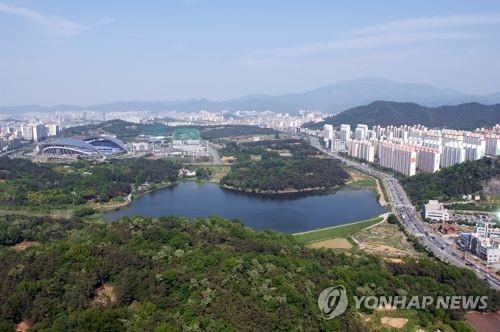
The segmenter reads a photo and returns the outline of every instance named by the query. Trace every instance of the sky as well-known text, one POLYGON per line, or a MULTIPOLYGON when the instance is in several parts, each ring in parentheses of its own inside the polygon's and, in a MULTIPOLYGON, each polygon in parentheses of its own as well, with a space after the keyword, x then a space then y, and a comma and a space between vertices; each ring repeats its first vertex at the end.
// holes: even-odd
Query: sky
POLYGON ((90 105, 121 100, 175 100, 193 98, 224 100, 254 93, 277 94, 306 91, 336 82, 366 77, 380 77, 402 82, 431 84, 438 87, 455 89, 474 94, 500 93, 500 1, 486 0, 353 1, 277 0, 189 0, 135 1, 0 0, 0 105, 7 106, 33 104, 49 105, 60 104, 90 105))

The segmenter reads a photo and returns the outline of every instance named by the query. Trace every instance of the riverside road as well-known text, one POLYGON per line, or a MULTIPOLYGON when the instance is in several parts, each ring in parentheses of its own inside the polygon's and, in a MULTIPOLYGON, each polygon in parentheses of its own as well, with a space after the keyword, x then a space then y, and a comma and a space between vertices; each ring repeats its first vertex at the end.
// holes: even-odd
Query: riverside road
POLYGON ((350 166, 382 180, 393 207, 393 211, 399 218, 408 233, 416 237, 424 247, 438 258, 444 262, 458 266, 472 269, 478 276, 489 284, 494 289, 500 289, 500 280, 486 270, 482 266, 471 260, 464 257, 462 252, 457 249, 450 240, 443 238, 440 234, 433 231, 427 224, 422 221, 420 214, 414 207, 396 178, 391 175, 374 168, 367 164, 354 161, 343 157, 334 152, 326 150, 321 146, 317 137, 309 137, 311 145, 333 158, 338 159, 350 166))

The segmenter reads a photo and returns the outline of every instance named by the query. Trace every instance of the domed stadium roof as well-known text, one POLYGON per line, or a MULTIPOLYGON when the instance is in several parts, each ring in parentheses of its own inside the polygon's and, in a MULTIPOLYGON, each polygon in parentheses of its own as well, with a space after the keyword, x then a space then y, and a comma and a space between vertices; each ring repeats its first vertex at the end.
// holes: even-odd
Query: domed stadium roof
POLYGON ((77 155, 86 156, 101 156, 101 153, 99 152, 98 148, 84 141, 78 139, 68 138, 61 138, 59 139, 49 140, 42 143, 38 145, 39 149, 39 153, 44 155, 71 156, 77 155))
POLYGON ((111 154, 123 152, 127 152, 127 148, 124 143, 120 140, 112 136, 102 135, 100 136, 93 136, 84 138, 83 140, 88 143, 96 147, 103 153, 107 154, 111 154))

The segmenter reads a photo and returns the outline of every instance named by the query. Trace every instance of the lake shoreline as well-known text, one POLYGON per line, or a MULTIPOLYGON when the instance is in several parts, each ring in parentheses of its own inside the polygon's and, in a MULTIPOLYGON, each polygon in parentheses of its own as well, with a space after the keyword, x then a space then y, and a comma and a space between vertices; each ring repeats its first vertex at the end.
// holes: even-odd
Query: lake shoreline
POLYGON ((339 225, 343 225, 371 218, 385 212, 384 208, 379 205, 372 190, 363 189, 346 186, 339 188, 334 192, 316 191, 276 194, 251 193, 223 188, 215 183, 204 181, 181 181, 162 190, 155 190, 132 201, 129 205, 110 212, 101 212, 100 217, 107 221, 115 221, 123 217, 140 216, 156 218, 165 215, 176 215, 194 219, 199 217, 218 216, 228 219, 236 219, 242 221, 246 226, 258 230, 270 229, 291 234, 339 225))

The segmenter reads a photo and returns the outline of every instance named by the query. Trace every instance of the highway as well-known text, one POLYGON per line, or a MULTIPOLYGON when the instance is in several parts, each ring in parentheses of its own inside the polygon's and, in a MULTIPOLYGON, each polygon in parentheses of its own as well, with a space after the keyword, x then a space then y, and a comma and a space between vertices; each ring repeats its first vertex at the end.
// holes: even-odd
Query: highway
POLYGON ((444 262, 458 266, 472 269, 478 276, 478 277, 486 282, 493 288, 499 290, 500 288, 500 280, 472 260, 463 257, 463 253, 453 246, 453 243, 434 232, 427 224, 422 221, 420 214, 411 203, 400 183, 391 175, 376 169, 367 164, 357 162, 343 157, 334 152, 326 150, 321 146, 317 137, 309 137, 311 145, 332 157, 340 160, 350 166, 382 180, 393 207, 393 211, 399 218, 408 233, 416 237, 424 247, 438 258, 444 262))

